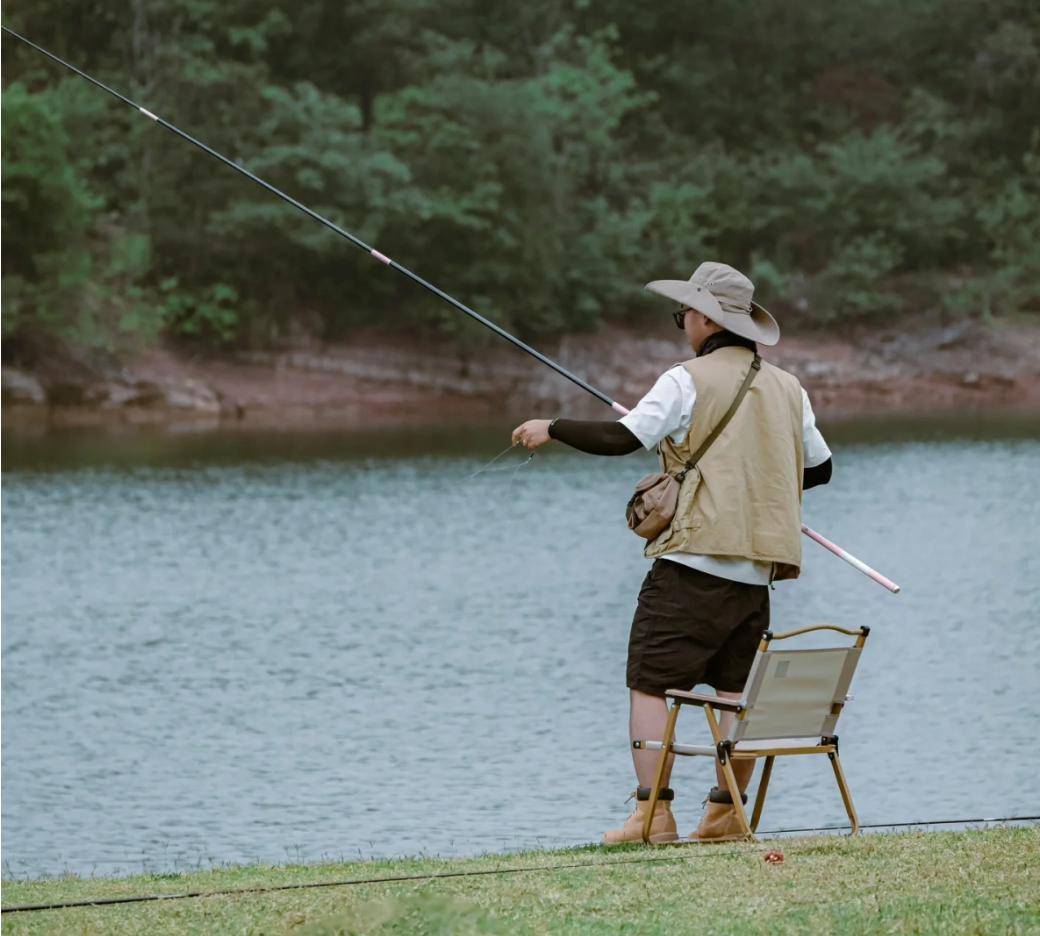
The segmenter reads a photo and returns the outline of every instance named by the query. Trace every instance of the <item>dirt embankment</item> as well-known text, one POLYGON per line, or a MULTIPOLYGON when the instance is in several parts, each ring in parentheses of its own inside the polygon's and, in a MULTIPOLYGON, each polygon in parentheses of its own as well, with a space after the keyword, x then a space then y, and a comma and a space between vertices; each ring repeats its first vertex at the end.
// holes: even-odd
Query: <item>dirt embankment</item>
MULTIPOLYGON (((114 372, 52 362, 33 369, 3 368, 4 419, 10 423, 59 426, 152 423, 281 427, 434 425, 448 420, 480 423, 513 416, 570 414, 596 417, 609 412, 592 397, 507 343, 465 350, 444 341, 367 333, 343 344, 305 346, 274 352, 252 352, 221 359, 188 358, 165 351, 151 351, 114 372)), ((990 409, 1040 411, 1040 323, 985 325, 969 322, 906 333, 895 329, 837 335, 785 337, 776 348, 762 350, 764 358, 795 373, 810 392, 818 417, 829 419, 890 412, 923 413, 990 409)), ((684 357, 681 339, 663 328, 654 337, 614 326, 593 335, 572 335, 541 346, 543 352, 626 406, 634 404, 663 370, 684 357)))

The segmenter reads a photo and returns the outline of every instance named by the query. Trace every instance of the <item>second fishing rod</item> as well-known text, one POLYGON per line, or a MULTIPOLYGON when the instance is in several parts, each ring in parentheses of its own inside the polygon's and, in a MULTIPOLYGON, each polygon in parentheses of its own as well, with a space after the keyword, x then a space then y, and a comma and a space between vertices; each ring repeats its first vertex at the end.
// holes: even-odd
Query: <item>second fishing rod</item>
MULTIPOLYGON (((366 243, 356 236, 163 118, 82 70, 6 26, 1 26, 3 33, 16 39, 114 97, 152 121, 211 156, 310 217, 388 267, 405 276, 594 396, 620 414, 627 413, 627 408, 559 364, 401 264, 366 243)), ((822 546, 892 592, 898 592, 900 588, 871 567, 802 523, 802 532, 822 546)))

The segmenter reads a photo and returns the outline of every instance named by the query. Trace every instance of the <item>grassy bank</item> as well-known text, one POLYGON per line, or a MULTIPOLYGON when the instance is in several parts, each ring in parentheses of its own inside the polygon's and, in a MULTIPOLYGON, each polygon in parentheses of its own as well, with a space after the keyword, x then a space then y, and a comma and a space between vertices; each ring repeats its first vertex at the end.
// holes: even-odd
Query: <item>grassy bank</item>
POLYGON ((637 847, 609 851, 596 848, 455 860, 423 859, 308 866, 248 866, 185 874, 86 880, 77 878, 3 882, 3 906, 193 891, 231 890, 347 880, 484 872, 476 875, 404 880, 11 914, 3 915, 4 931, 11 933, 359 933, 631 933, 854 932, 1015 933, 1040 932, 1040 828, 935 833, 812 838, 760 844, 647 850, 637 847), (766 862, 763 857, 772 850, 783 850, 783 863, 766 862))

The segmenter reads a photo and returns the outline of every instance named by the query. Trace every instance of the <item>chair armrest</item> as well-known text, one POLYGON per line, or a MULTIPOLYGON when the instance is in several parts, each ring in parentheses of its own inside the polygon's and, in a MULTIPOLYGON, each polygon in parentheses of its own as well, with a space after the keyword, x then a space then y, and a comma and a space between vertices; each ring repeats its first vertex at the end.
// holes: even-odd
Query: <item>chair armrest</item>
POLYGON ((737 713, 743 711, 744 707, 739 700, 722 699, 717 696, 673 689, 666 692, 666 697, 673 699, 682 704, 691 704, 702 706, 707 705, 715 709, 737 713))

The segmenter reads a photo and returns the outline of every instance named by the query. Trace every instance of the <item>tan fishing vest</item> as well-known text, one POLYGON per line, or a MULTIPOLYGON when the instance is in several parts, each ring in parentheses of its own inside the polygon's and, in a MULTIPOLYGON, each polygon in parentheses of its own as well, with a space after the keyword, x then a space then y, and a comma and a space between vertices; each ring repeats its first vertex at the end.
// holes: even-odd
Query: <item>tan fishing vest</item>
MULTIPOLYGON (((796 377, 764 361, 762 367, 729 424, 683 481, 672 525, 646 546, 645 555, 653 558, 677 551, 723 557, 734 557, 774 563, 774 579, 798 578, 801 561, 801 507, 803 463, 802 420, 802 389, 796 377)), ((666 437, 659 447, 663 471, 677 474, 716 425, 734 400, 754 356, 749 349, 730 346, 684 363, 697 388, 693 423, 687 436, 679 446, 666 437)))

